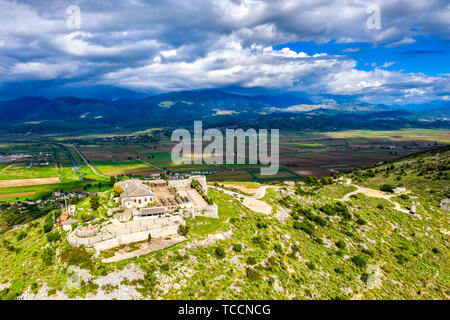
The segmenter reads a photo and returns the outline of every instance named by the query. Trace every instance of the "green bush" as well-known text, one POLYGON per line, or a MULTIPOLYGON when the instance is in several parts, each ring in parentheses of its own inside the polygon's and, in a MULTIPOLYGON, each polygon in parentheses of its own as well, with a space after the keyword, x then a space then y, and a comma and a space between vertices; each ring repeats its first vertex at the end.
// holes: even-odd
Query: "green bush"
POLYGON ((25 231, 21 231, 17 234, 16 239, 17 241, 21 241, 23 239, 27 237, 27 233, 25 231))
POLYGON ((246 259, 246 263, 249 265, 255 265, 257 262, 256 258, 252 256, 250 256, 246 259))
POLYGON ((328 215, 339 215, 343 218, 347 220, 351 220, 351 215, 349 212, 348 208, 342 202, 338 202, 334 203, 331 203, 324 205, 318 209, 328 215))
POLYGON ((380 188, 381 191, 389 192, 393 192, 393 191, 395 187, 393 185, 389 184, 383 184, 380 188))
POLYGON ((219 258, 224 258, 226 254, 224 249, 222 247, 218 246, 219 247, 216 247, 214 251, 215 255, 219 258))
POLYGON ((90 195, 89 201, 91 209, 95 211, 96 210, 100 207, 100 199, 98 195, 98 194, 95 193, 90 195))
POLYGON ((247 278, 251 281, 255 281, 260 280, 261 277, 258 271, 254 270, 253 268, 247 267, 246 270, 246 274, 247 278))
POLYGON ((344 270, 342 268, 338 267, 334 269, 335 272, 339 274, 344 274, 344 270))
POLYGON ((293 227, 296 229, 301 230, 310 235, 314 233, 314 231, 312 225, 306 221, 299 223, 301 222, 296 221, 295 223, 294 221, 293 227))
POLYGON ((408 258, 401 254, 399 254, 395 255, 395 256, 399 264, 401 264, 401 265, 408 261, 408 258))
POLYGON ((181 235, 186 236, 188 234, 189 230, 189 226, 185 225, 180 225, 178 230, 181 235))
POLYGON ((256 236, 252 238, 252 242, 260 247, 260 248, 265 249, 266 245, 265 247, 265 241, 263 236, 259 235, 257 236, 256 236))
POLYGON ((266 223, 262 221, 258 221, 256 224, 256 227, 260 229, 267 228, 267 224, 266 223))
POLYGON ((308 269, 313 270, 315 270, 315 264, 312 262, 307 262, 306 265, 308 268, 308 269))
POLYGON ((362 250, 361 248, 361 252, 368 255, 368 256, 373 257, 374 257, 375 254, 374 251, 367 249, 363 248, 362 250))
POLYGON ((44 233, 46 233, 50 232, 53 228, 54 223, 53 220, 53 214, 51 213, 47 215, 44 221, 43 228, 44 233))
POLYGON ((325 219, 317 215, 315 215, 311 220, 317 224, 317 225, 322 226, 326 226, 327 223, 325 219))
POLYGON ((351 257, 351 261, 360 268, 363 269, 366 267, 367 263, 366 259, 362 256, 358 255, 351 257))
POLYGON ((274 246, 274 250, 279 253, 283 253, 283 249, 281 245, 279 243, 275 243, 274 246))
POLYGON ((340 241, 339 239, 336 243, 336 246, 341 249, 346 249, 347 247, 346 243, 345 241, 341 239, 340 241))
POLYGON ((60 233, 58 231, 55 231, 48 233, 46 236, 48 242, 54 242, 58 241, 61 237, 60 233))
POLYGON ((92 254, 88 252, 85 248, 81 247, 69 247, 62 251, 62 252, 60 256, 61 261, 66 263, 70 265, 77 265, 81 267, 89 267, 92 262, 91 258, 92 254))
POLYGON ((297 230, 301 229, 301 222, 297 221, 296 220, 293 224, 293 228, 295 229, 299 229, 297 230))
POLYGON ((49 247, 47 247, 43 249, 41 253, 41 259, 44 264, 44 265, 49 266, 53 264, 54 256, 55 254, 53 249, 49 247))
POLYGON ((233 247, 233 251, 237 252, 241 252, 242 250, 242 244, 238 243, 236 244, 234 244, 233 247))
POLYGON ((358 218, 356 221, 357 224, 362 225, 366 225, 367 223, 367 221, 361 218, 358 218))

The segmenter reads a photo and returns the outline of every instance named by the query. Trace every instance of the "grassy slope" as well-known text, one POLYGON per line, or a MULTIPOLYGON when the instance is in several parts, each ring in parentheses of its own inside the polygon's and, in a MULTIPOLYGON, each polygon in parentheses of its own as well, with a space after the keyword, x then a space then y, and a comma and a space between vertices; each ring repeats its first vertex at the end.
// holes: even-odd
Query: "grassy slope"
MULTIPOLYGON (((382 183, 404 184, 416 202, 420 202, 416 216, 399 212, 386 200, 361 196, 352 197, 347 206, 353 218, 348 222, 337 216, 328 216, 315 208, 341 197, 354 188, 336 185, 325 186, 310 196, 296 196, 289 187, 279 192, 269 191, 264 199, 274 204, 286 195, 290 197, 284 203, 311 208, 328 222, 326 226, 314 225, 313 236, 292 227, 294 220, 290 217, 285 225, 274 217, 255 213, 241 206, 237 200, 211 189, 210 194, 219 207, 220 220, 203 218, 187 219, 191 229, 187 241, 198 240, 210 233, 234 230, 230 240, 220 240, 212 246, 200 246, 194 249, 185 249, 186 242, 141 257, 106 265, 93 258, 83 266, 95 275, 104 274, 133 262, 139 264, 146 274, 145 279, 132 282, 146 298, 219 299, 332 299, 336 298, 385 299, 449 299, 450 275, 448 240, 448 213, 438 208, 439 201, 448 195, 448 170, 436 180, 436 164, 448 163, 449 150, 437 156, 429 153, 410 159, 410 168, 404 168, 405 174, 397 181, 401 168, 393 169, 386 177, 385 165, 378 167, 374 177, 367 177, 365 169, 350 175, 357 184, 378 188, 382 183), (351 259, 361 255, 368 265, 379 266, 381 273, 381 289, 368 289, 367 278, 372 275, 369 268, 357 266, 351 259), (238 242, 244 246, 242 252, 234 252, 231 247, 238 242), (225 250, 225 257, 220 258, 214 250, 219 246, 225 250), (335 243, 339 240, 345 241, 346 249, 339 249, 335 243), (427 166, 431 168, 428 173, 421 175, 421 170, 427 166), (365 225, 357 224, 357 219, 365 220, 365 225)), ((40 286, 45 281, 52 289, 62 289, 67 277, 65 270, 67 265, 59 261, 50 267, 44 267, 39 255, 45 244, 61 251, 68 245, 62 241, 49 245, 42 235, 40 224, 33 227, 31 223, 24 227, 29 236, 18 242, 14 238, 20 230, 9 231, 0 237, 13 243, 20 251, 11 253, 3 244, 0 248, 0 282, 10 282, 18 293, 36 283, 40 286)), ((84 296, 88 292, 95 292, 95 288, 86 283, 79 291, 67 293, 84 296)), ((405 207, 411 200, 395 198, 405 207)), ((396 168, 402 162, 395 162, 396 168)))

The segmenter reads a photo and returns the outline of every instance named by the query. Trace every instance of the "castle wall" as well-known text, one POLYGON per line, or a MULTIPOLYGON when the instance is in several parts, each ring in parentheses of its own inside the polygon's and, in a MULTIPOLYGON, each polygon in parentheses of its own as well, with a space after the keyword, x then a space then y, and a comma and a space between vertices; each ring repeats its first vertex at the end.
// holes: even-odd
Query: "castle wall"
POLYGON ((205 176, 192 176, 187 179, 177 180, 169 180, 168 183, 169 187, 179 188, 183 188, 190 187, 192 180, 196 180, 198 181, 201 188, 206 195, 208 191, 207 181, 205 176))

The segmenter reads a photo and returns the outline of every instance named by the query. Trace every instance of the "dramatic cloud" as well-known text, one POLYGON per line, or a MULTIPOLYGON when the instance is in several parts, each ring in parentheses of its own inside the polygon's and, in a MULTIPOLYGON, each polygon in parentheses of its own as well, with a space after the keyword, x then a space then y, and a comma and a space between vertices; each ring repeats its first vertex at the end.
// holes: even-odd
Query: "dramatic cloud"
POLYGON ((139 0, 119 1, 14 1, 0 0, 0 83, 55 79, 97 85, 111 85, 134 90, 159 91, 234 86, 310 92, 316 94, 347 94, 360 95, 367 100, 377 100, 379 96, 388 101, 423 101, 449 95, 449 76, 434 77, 406 71, 389 71, 380 69, 392 66, 395 60, 369 70, 358 70, 356 60, 346 55, 360 52, 356 42, 364 42, 390 49, 415 43, 418 36, 434 35, 446 42, 450 41, 450 3, 446 0, 388 0, 384 1, 340 0, 264 0, 194 0, 190 1, 166 0, 143 1, 139 0), (313 41, 318 44, 334 41, 350 45, 336 54, 295 52, 287 47, 276 51, 275 46, 299 41, 313 41), (81 10, 80 29, 71 29, 67 7, 76 4, 81 10), (372 8, 380 8, 380 28, 371 28, 367 21, 374 15, 372 8))

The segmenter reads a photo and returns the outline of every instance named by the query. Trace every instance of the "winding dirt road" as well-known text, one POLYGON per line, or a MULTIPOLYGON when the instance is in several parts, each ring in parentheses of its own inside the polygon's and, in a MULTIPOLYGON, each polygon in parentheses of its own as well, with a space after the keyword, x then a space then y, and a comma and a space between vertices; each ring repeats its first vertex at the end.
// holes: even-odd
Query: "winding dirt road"
POLYGON ((391 203, 395 205, 394 209, 401 212, 406 213, 411 213, 407 210, 401 207, 401 205, 396 202, 391 200, 390 198, 396 195, 394 194, 390 194, 377 190, 369 188, 363 187, 353 184, 349 185, 357 188, 356 190, 346 194, 342 199, 338 199, 341 201, 348 201, 352 195, 359 193, 361 193, 365 195, 366 196, 380 198, 385 199, 391 203))

